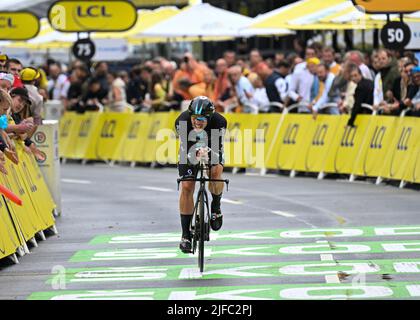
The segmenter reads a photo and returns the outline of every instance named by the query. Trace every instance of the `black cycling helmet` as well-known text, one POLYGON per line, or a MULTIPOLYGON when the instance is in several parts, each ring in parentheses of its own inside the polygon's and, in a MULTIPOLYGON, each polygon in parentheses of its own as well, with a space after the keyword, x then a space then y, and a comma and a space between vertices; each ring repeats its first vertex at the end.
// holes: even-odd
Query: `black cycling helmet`
POLYGON ((208 97, 204 96, 198 96, 191 101, 188 108, 190 115, 201 115, 207 119, 208 121, 214 113, 215 111, 215 107, 213 103, 208 97))

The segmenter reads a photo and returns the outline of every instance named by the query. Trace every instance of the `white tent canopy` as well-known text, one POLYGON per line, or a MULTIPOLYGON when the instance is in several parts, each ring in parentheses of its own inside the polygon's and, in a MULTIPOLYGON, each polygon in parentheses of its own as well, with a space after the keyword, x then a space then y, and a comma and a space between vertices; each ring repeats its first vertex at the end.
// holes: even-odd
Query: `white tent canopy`
POLYGON ((206 3, 191 6, 184 8, 180 13, 165 21, 164 21, 145 31, 141 36, 155 36, 171 38, 180 37, 242 37, 275 33, 276 34, 289 34, 294 33, 287 29, 277 30, 251 30, 253 29, 243 30, 253 22, 253 19, 239 14, 215 7, 206 3))

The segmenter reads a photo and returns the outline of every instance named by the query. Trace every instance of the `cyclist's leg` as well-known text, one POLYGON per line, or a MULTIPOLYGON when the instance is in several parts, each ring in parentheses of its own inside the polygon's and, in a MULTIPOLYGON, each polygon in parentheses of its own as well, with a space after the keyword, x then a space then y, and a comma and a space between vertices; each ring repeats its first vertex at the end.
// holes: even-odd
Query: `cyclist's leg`
MULTIPOLYGON (((216 231, 220 229, 222 225, 222 215, 220 207, 220 204, 224 187, 224 182, 209 182, 209 190, 212 194, 211 213, 211 225, 212 229, 216 231)), ((210 175, 212 179, 218 179, 218 180, 222 179, 223 167, 222 163, 221 164, 213 165, 210 169, 210 175)))
MULTIPOLYGON (((214 195, 218 195, 222 194, 224 187, 224 183, 222 182, 209 182, 209 191, 214 195)), ((224 167, 220 164, 215 165, 211 166, 210 173, 211 178, 221 180, 224 167)))
MULTIPOLYGON (((195 181, 181 181, 181 190, 179 204, 182 232, 182 237, 180 245, 180 249, 184 252, 188 252, 191 251, 191 241, 190 226, 192 217, 194 210, 194 200, 193 200, 195 185, 195 181)), ((179 173, 180 177, 185 178, 195 177, 195 171, 193 167, 188 165, 182 165, 178 165, 179 173)))

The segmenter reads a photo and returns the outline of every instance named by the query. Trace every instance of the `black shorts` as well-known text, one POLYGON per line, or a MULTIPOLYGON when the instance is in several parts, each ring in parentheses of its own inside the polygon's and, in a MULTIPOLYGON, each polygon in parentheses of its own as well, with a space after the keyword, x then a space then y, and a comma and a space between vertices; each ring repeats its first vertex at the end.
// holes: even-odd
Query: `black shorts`
POLYGON ((185 179, 196 178, 198 172, 198 168, 200 168, 196 165, 182 164, 178 164, 178 168, 179 176, 180 178, 185 179))
MULTIPOLYGON (((198 165, 190 164, 182 164, 178 163, 178 167, 179 177, 184 178, 182 179, 196 178, 198 173, 199 167, 198 165)), ((219 158, 219 163, 210 164, 210 168, 219 164, 223 166, 224 166, 224 155, 220 153, 219 158)))

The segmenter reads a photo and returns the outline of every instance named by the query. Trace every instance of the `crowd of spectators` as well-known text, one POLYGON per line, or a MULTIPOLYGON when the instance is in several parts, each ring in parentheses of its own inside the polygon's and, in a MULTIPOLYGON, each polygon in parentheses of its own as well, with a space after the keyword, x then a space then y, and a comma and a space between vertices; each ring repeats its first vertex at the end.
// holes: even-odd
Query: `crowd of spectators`
POLYGON ((97 110, 147 112, 177 110, 182 110, 193 97, 204 95, 214 101, 218 112, 270 113, 281 112, 286 108, 291 112, 319 114, 351 114, 349 125, 353 125, 357 114, 375 112, 388 115, 399 115, 403 112, 408 116, 420 116, 420 72, 419 63, 412 52, 393 52, 383 49, 376 50, 369 54, 355 50, 341 54, 316 42, 306 47, 303 55, 279 52, 273 56, 264 57, 258 49, 251 50, 248 56, 239 56, 233 51, 227 51, 216 61, 199 61, 188 51, 179 59, 174 61, 159 57, 139 63, 130 69, 111 72, 106 62, 100 62, 89 65, 77 60, 67 67, 51 60, 39 68, 24 68, 17 59, 0 59, 0 87, 6 89, 13 78, 12 87, 25 86, 32 100, 32 110, 35 123, 39 123, 41 102, 50 99, 62 101, 66 110, 81 112, 97 110))
POLYGON ((17 165, 19 162, 19 153, 16 147, 20 143, 24 151, 35 156, 38 161, 45 161, 45 155, 39 150, 31 139, 37 128, 42 122, 42 111, 44 99, 40 92, 39 86, 41 76, 41 72, 34 68, 28 67, 24 69, 22 65, 17 59, 9 59, 8 55, 1 54, 0 57, 0 158, 0 172, 7 175, 6 162, 6 157, 17 165))

